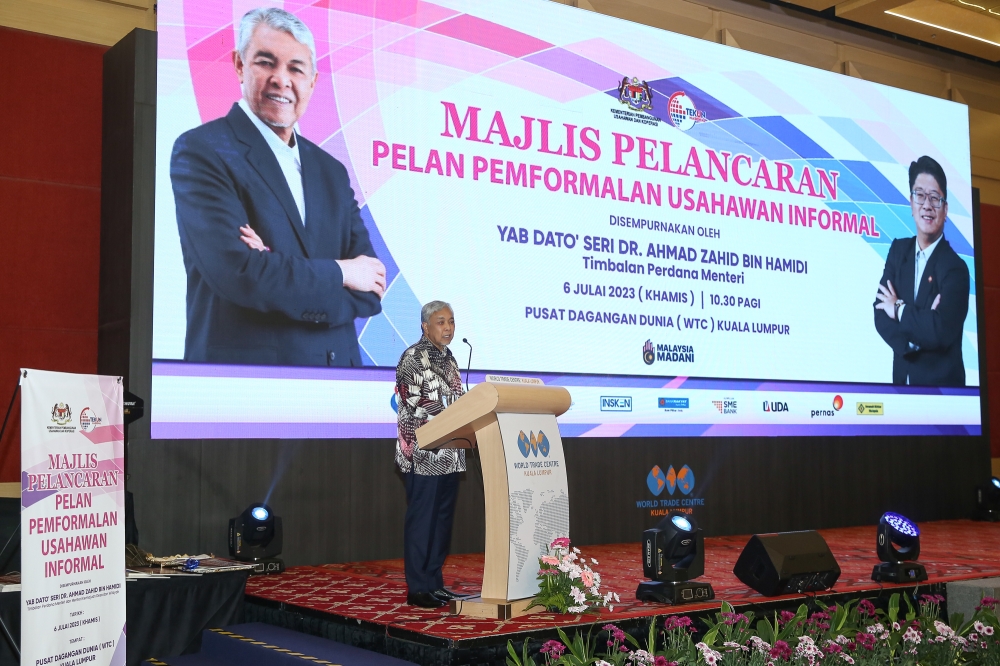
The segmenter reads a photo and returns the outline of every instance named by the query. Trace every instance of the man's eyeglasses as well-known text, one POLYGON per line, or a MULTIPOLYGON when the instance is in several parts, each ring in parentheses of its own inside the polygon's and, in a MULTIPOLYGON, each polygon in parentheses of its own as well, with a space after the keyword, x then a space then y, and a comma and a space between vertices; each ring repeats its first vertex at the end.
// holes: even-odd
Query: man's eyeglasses
POLYGON ((922 205, 929 200, 931 206, 935 209, 940 209, 945 202, 945 199, 935 194, 928 194, 920 190, 915 190, 911 192, 913 200, 917 205, 922 205))

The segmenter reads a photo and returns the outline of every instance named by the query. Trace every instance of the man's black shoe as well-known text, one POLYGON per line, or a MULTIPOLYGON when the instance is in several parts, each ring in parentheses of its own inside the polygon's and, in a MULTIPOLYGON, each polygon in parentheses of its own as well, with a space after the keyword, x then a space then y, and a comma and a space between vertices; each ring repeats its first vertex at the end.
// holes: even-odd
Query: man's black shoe
POLYGON ((458 594, 446 588, 441 588, 430 593, 436 597, 447 603, 452 600, 469 598, 465 595, 458 594))
POLYGON ((429 591, 420 593, 407 593, 407 604, 420 607, 434 609, 444 607, 448 603, 429 591))

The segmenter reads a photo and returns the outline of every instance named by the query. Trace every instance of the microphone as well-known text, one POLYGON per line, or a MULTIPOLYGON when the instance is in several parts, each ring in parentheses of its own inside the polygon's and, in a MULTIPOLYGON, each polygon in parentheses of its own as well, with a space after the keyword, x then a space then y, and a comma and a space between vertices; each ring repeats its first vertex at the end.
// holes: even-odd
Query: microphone
POLYGON ((472 345, 468 342, 467 338, 463 338, 462 342, 469 346, 469 354, 466 375, 466 392, 469 392, 468 380, 471 367, 472 345))

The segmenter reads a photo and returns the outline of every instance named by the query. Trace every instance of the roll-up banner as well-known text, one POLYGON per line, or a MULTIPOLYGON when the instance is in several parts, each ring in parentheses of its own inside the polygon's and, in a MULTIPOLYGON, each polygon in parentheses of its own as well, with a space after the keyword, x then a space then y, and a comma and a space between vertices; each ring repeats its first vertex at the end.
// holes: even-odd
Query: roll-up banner
POLYGON ((124 464, 123 387, 120 377, 72 374, 22 369, 21 472, 22 597, 21 664, 85 664, 120 666, 125 665, 124 464))

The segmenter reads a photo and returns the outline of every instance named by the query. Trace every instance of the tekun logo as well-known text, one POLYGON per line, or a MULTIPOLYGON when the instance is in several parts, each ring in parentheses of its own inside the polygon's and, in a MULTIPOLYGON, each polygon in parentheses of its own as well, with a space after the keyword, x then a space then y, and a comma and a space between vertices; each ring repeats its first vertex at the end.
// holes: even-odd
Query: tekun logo
POLYGON ((763 412, 788 412, 789 410, 786 402, 773 402, 763 401, 763 412))

